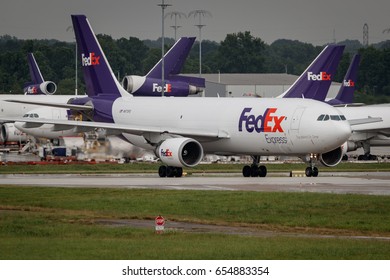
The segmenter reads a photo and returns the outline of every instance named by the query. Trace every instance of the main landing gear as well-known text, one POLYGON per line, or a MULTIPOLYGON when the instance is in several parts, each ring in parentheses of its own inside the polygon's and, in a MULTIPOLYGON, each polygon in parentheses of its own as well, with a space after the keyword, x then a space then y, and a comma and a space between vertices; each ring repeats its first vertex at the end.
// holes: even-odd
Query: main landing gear
POLYGON ((253 160, 253 162, 251 166, 247 165, 244 166, 242 172, 243 176, 246 177, 266 177, 267 173, 267 170, 265 166, 263 165, 259 166, 260 156, 252 156, 253 160))
POLYGON ((183 169, 180 167, 175 167, 162 165, 162 166, 159 167, 159 171, 158 172, 160 177, 182 177, 183 173, 183 169))

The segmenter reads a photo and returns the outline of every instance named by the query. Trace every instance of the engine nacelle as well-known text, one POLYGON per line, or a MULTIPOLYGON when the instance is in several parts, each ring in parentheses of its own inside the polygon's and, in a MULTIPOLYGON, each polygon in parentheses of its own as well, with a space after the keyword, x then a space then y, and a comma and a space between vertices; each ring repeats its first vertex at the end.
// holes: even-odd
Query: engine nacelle
POLYGON ((25 95, 37 95, 39 94, 52 95, 56 92, 57 88, 56 84, 55 83, 50 81, 47 81, 40 84, 33 84, 25 87, 24 90, 25 95))
POLYGON ((3 123, 1 127, 0 137, 0 141, 4 143, 9 142, 26 142, 27 140, 27 135, 19 130, 15 127, 14 123, 3 123))
POLYGON ((333 150, 326 153, 321 154, 319 159, 321 163, 325 166, 329 167, 333 167, 340 163, 343 157, 346 153, 348 150, 348 142, 345 142, 344 144, 337 148, 333 150))
POLYGON ((125 90, 130 93, 136 92, 141 86, 145 83, 146 77, 140 76, 130 75, 132 76, 125 76, 122 81, 122 85, 125 90))
POLYGON ((202 160, 203 156, 203 149, 200 143, 194 139, 188 138, 173 138, 165 140, 156 150, 156 155, 160 158, 163 163, 169 166, 178 167, 193 167, 197 165, 202 160))
MULTIPOLYGON (((137 76, 125 76, 122 81, 122 85, 125 90, 132 94, 136 96, 161 96, 162 94, 161 79, 157 79, 153 78, 137 76)), ((203 88, 189 84, 189 82, 180 80, 169 80, 165 80, 164 95, 167 96, 185 96, 197 94, 203 91, 203 88)))

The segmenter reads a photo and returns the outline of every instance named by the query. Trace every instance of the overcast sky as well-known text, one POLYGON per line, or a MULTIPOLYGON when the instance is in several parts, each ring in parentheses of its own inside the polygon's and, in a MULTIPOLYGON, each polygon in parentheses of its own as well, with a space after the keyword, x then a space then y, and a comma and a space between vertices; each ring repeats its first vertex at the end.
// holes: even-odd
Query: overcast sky
MULTIPOLYGON (((201 23, 206 25, 202 30, 202 38, 220 42, 230 33, 236 33, 240 31, 250 31, 253 36, 258 37, 269 44, 278 39, 290 39, 320 45, 333 42, 334 35, 337 42, 346 39, 356 39, 362 42, 363 36, 363 26, 366 22, 369 27, 369 43, 390 39, 390 33, 383 33, 383 30, 390 28, 390 0, 283 0, 165 0, 165 3, 173 5, 166 9, 166 13, 176 11, 188 14, 195 10, 205 10, 211 13, 213 17, 204 17, 201 23)), ((111 35, 115 39, 123 37, 137 37, 141 39, 156 39, 161 36, 161 9, 158 5, 163 0, 2 0, 0 12, 0 35, 8 34, 23 39, 56 39, 64 41, 70 41, 74 40, 73 32, 66 29, 71 25, 70 14, 86 14, 95 32, 111 35)), ((198 29, 193 25, 198 24, 198 18, 191 17, 178 19, 178 25, 182 26, 178 31, 178 36, 198 36, 198 29)), ((168 16, 165 21, 165 36, 174 38, 174 30, 169 26, 174 25, 174 19, 168 16)))

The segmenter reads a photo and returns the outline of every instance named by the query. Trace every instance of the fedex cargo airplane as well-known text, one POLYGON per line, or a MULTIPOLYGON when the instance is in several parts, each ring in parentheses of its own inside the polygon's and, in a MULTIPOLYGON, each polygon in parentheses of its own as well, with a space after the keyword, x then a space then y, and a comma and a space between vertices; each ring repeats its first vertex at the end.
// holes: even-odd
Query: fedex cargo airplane
MULTIPOLYGON (((205 87, 205 79, 197 77, 183 76, 179 75, 184 65, 186 59, 195 40, 195 37, 181 37, 164 56, 164 71, 165 77, 164 96, 186 96, 201 93, 205 87)), ((163 92, 161 84, 162 72, 162 59, 144 76, 139 76, 133 75, 124 77, 122 84, 127 91, 135 96, 162 96, 163 92)))
MULTIPOLYGON (((58 104, 57 106, 83 112, 92 121, 35 120, 15 119, 30 125, 49 123, 56 126, 86 128, 103 128, 112 134, 121 134, 130 142, 137 146, 154 151, 164 165, 159 168, 159 176, 181 177, 183 167, 193 167, 199 164, 205 153, 221 155, 250 155, 253 159, 253 165, 243 167, 243 176, 265 177, 267 173, 266 166, 259 166, 259 160, 261 155, 283 155, 300 156, 313 155, 330 164, 343 155, 344 146, 351 133, 350 125, 336 108, 324 103, 308 99, 266 98, 258 99, 236 98, 167 98, 135 97, 124 90, 115 77, 86 16, 82 15, 73 15, 72 20, 81 57, 89 57, 93 52, 99 62, 94 64, 86 63, 82 66, 89 96, 84 104, 58 104), (318 120, 321 115, 331 116, 329 120, 318 120)), ((309 176, 318 176, 318 170, 312 161, 307 171, 309 176)), ((309 80, 302 80, 303 84, 313 82, 309 80)))
MULTIPOLYGON (((11 117, 40 118, 59 119, 66 120, 76 116, 69 116, 68 108, 59 108, 40 106, 41 102, 67 103, 72 102, 76 103, 76 98, 82 98, 81 102, 85 102, 84 96, 66 95, 62 95, 44 96, 54 94, 57 88, 56 83, 49 81, 45 81, 43 77, 33 54, 29 52, 28 57, 28 64, 32 81, 25 84, 24 92, 28 96, 14 95, 0 95, 0 117, 11 117), (12 103, 4 102, 5 99, 12 99, 16 101, 12 103)), ((165 96, 187 96, 191 94, 196 94, 204 90, 205 84, 205 78, 181 76, 180 72, 184 66, 185 60, 195 40, 195 37, 181 37, 169 50, 164 57, 165 60, 164 67, 166 86, 165 96)), ((50 124, 39 127, 29 126, 19 123, 4 123, 1 125, 0 136, 1 142, 7 142, 18 141, 26 138, 25 133, 38 138, 46 138, 53 139, 63 136, 70 136, 79 134, 86 131, 72 128, 63 130, 50 124)), ((146 76, 126 76, 123 81, 124 86, 135 96, 162 96, 161 83, 161 59, 146 76)), ((87 64, 92 64, 98 62, 94 54, 90 54, 88 57, 82 56, 82 65, 87 64)))
POLYGON ((50 81, 45 81, 36 62, 35 58, 33 54, 34 53, 28 53, 28 61, 30 76, 32 80, 32 81, 25 84, 24 87, 24 94, 40 94, 51 95, 55 93, 57 89, 57 86, 54 82, 50 81))
MULTIPOLYGON (((359 63, 360 63, 360 56, 359 54, 355 54, 344 78, 342 84, 338 93, 334 99, 328 100, 326 102, 331 105, 335 105, 352 104, 353 102, 354 96, 355 84, 357 80, 359 63)), ((318 100, 323 101, 317 98, 315 98, 318 100)))

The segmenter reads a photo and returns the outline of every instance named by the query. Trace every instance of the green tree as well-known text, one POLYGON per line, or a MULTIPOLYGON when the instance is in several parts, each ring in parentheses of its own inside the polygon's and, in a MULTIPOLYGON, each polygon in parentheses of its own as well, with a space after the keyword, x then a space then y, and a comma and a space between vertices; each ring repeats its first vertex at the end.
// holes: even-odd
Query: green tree
POLYGON ((241 32, 235 34, 228 34, 223 42, 222 41, 218 50, 217 61, 221 72, 230 73, 259 73, 264 72, 264 54, 265 44, 260 38, 256 38, 251 35, 249 31, 241 32))

